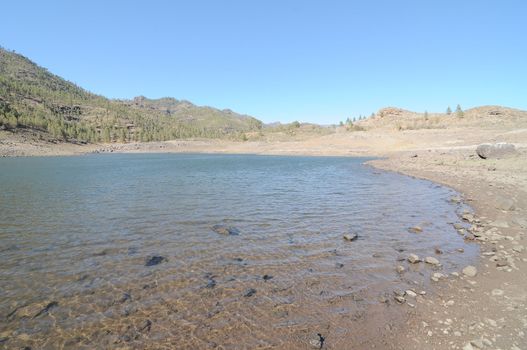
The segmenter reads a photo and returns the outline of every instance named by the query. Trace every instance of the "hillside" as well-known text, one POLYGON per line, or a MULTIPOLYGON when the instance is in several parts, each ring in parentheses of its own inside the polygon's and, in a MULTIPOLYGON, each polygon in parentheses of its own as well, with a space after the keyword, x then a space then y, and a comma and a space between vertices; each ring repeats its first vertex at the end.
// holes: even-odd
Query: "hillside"
POLYGON ((149 99, 141 96, 130 100, 113 100, 92 93, 51 73, 19 54, 0 48, 0 130, 28 131, 43 139, 75 142, 152 141, 195 137, 239 139, 244 137, 244 133, 258 131, 263 126, 260 121, 250 116, 238 114, 230 110, 221 110, 210 107, 197 106, 187 101, 182 101, 171 98, 149 99))
POLYGON ((505 127, 517 126, 527 126, 527 112, 521 110, 499 106, 482 106, 465 110, 453 111, 449 114, 445 113, 418 113, 394 107, 387 107, 380 110, 369 118, 361 120, 354 124, 365 130, 380 129, 407 130, 430 129, 440 129, 470 127, 487 128, 496 126, 505 127))

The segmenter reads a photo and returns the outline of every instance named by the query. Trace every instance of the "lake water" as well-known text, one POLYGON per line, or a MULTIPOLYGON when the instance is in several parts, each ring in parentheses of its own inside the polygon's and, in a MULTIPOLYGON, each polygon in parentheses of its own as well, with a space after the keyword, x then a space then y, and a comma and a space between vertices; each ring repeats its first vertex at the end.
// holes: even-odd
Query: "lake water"
POLYGON ((111 348, 198 349, 306 348, 318 332, 326 338, 325 347, 339 349, 351 344, 374 345, 387 321, 397 321, 406 305, 397 305, 393 300, 393 290, 410 288, 434 292, 429 275, 438 270, 422 263, 410 266, 404 259, 411 253, 438 258, 442 262, 441 272, 448 273, 476 260, 478 246, 465 243, 450 224, 459 221, 457 213, 464 208, 449 201, 457 193, 432 183, 391 173, 380 172, 362 164, 367 159, 338 157, 288 157, 240 155, 181 155, 169 154, 123 155, 112 154, 75 157, 0 159, 0 347, 44 349, 68 348, 77 349, 111 348), (221 235, 211 229, 214 224, 235 227, 240 235, 221 235), (358 232, 358 240, 348 243, 341 237, 347 232, 358 232), (153 255, 165 258, 158 265, 144 266, 153 255), (399 263, 409 270, 400 276, 394 269, 399 263), (419 224, 424 232, 414 234, 407 229, 419 224), (440 248, 444 254, 435 255, 434 248, 440 248), (378 301, 386 296, 388 303, 378 301))

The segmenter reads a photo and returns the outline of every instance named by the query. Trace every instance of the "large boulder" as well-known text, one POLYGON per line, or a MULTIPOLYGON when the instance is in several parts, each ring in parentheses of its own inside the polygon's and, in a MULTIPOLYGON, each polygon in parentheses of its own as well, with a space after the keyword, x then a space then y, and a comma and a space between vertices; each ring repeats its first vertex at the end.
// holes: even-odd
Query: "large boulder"
POLYGON ((497 143, 493 144, 481 144, 476 148, 476 152, 480 158, 484 159, 493 158, 502 158, 516 154, 516 149, 514 145, 509 143, 497 143))

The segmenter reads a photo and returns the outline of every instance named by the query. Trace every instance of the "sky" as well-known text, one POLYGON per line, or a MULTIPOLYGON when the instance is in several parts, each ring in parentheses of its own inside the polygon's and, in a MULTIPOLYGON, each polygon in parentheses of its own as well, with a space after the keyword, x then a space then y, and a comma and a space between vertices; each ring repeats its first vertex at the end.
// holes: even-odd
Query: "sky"
POLYGON ((383 107, 395 106, 416 111, 442 112, 459 104, 465 109, 482 105, 499 105, 527 109, 527 0, 399 0, 340 1, 276 0, 108 1, 17 1, 3 1, 1 7, 0 46, 20 53, 54 73, 90 91, 112 98, 130 98, 141 95, 153 98, 168 96, 252 115, 266 122, 295 120, 328 124, 374 112, 383 107))

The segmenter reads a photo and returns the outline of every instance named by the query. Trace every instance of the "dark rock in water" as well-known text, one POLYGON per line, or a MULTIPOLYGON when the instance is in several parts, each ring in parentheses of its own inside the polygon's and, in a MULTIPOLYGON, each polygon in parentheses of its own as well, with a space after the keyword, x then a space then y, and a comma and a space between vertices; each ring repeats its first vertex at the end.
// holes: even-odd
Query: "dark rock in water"
POLYGON ((349 234, 344 234, 343 236, 344 240, 349 241, 353 241, 357 239, 358 238, 358 234, 354 233, 347 233, 349 234))
POLYGON ((151 256, 153 257, 149 257, 146 259, 145 266, 154 266, 159 264, 167 260, 165 257, 161 256, 151 256))
POLYGON ((126 292, 122 295, 121 299, 119 299, 119 303, 123 303, 132 299, 132 297, 130 293, 126 292))
POLYGON ((152 321, 151 321, 147 319, 147 320, 143 322, 141 326, 139 328, 139 332, 144 332, 142 331, 150 332, 152 324, 152 321))
POLYGON ((345 264, 340 263, 336 263, 336 268, 340 268, 339 269, 345 266, 343 265, 345 264))
POLYGON ((244 297, 250 297, 257 293, 256 289, 252 288, 247 289, 244 293, 244 297))
POLYGON ((273 278, 273 277, 274 276, 270 275, 265 274, 263 277, 263 280, 266 281, 267 281, 273 278))
POLYGON ((476 152, 480 158, 484 159, 495 158, 502 158, 516 154, 516 149, 513 144, 505 143, 497 143, 493 144, 481 144, 476 148, 476 152))
POLYGON ((319 333, 317 333, 309 340, 309 344, 314 348, 318 349, 322 349, 324 345, 325 339, 326 338, 319 333))
POLYGON ((38 317, 44 314, 50 312, 48 311, 55 307, 56 307, 60 304, 57 303, 59 302, 53 301, 49 303, 40 311, 32 318, 34 318, 38 317))
POLYGON ((221 225, 213 225, 211 229, 215 232, 219 234, 226 235, 239 235, 240 233, 239 229, 236 228, 236 227, 221 225))
POLYGON ((217 283, 216 282, 214 279, 210 278, 207 283, 206 288, 207 288, 211 289, 215 287, 217 283))

